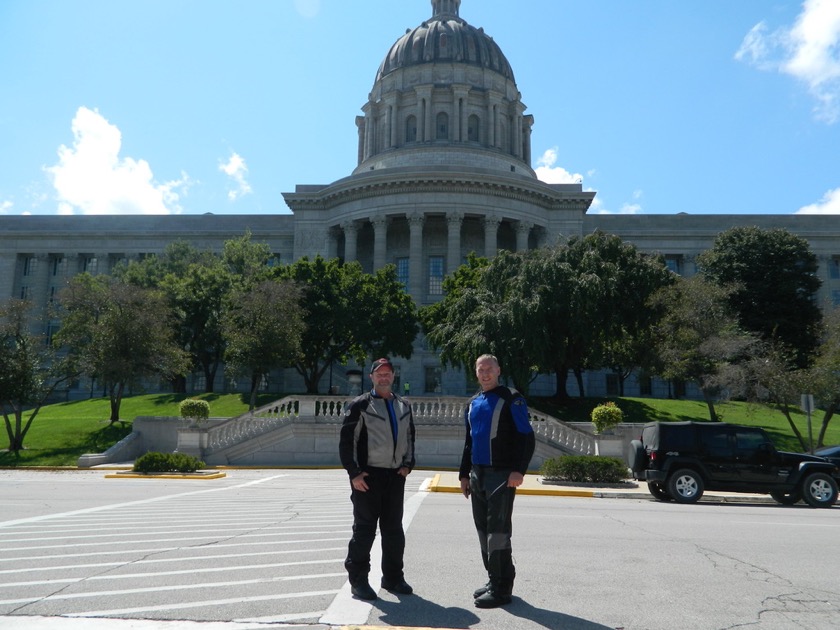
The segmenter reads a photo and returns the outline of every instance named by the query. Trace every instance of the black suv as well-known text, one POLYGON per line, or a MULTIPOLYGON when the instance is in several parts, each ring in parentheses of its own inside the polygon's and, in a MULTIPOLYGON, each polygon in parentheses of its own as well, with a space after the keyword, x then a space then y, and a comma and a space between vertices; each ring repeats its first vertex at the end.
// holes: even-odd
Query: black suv
POLYGON ((837 499, 840 468, 823 458, 806 454, 778 452, 763 429, 716 422, 689 422, 652 422, 644 426, 641 440, 632 440, 629 449, 629 461, 634 479, 647 481, 650 493, 658 500, 692 504, 700 499, 705 489, 734 492, 767 493, 780 503, 790 506, 803 498, 811 507, 831 507, 837 499))

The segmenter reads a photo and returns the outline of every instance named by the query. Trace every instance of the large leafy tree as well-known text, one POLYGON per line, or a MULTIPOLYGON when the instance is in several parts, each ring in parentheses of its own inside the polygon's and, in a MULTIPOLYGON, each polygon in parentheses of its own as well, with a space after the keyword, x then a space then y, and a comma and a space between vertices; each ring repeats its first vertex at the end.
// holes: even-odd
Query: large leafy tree
POLYGON ((263 280, 245 289, 234 290, 229 299, 229 304, 222 322, 223 333, 227 343, 225 357, 227 373, 233 377, 244 374, 250 379, 250 410, 255 408, 257 391, 262 380, 274 369, 290 366, 299 358, 305 313, 301 305, 301 291, 292 281, 263 280))
POLYGON ((715 402, 723 390, 743 389, 746 385, 746 372, 744 367, 758 351, 754 336, 741 331, 736 317, 730 310, 727 291, 705 281, 699 276, 681 280, 658 293, 653 300, 658 307, 664 308, 665 313, 656 330, 657 348, 660 363, 659 372, 664 378, 692 381, 697 383, 704 397, 712 421, 718 421, 715 402))
POLYGON ((55 337, 55 342, 65 349, 70 366, 77 372, 98 380, 107 391, 110 399, 110 422, 118 421, 121 402, 127 385, 140 384, 148 377, 169 378, 188 369, 188 359, 175 341, 171 310, 165 298, 160 292, 124 283, 107 276, 95 276, 85 273, 74 277, 58 298, 62 311, 62 325, 55 337))
POLYGON ((797 393, 813 393, 824 410, 817 439, 817 446, 823 446, 826 432, 829 424, 840 409, 840 309, 834 308, 826 316, 820 345, 817 350, 816 357, 805 378, 799 378, 797 393))
POLYGON ((308 393, 317 393, 320 380, 332 363, 345 364, 350 358, 363 365, 369 354, 411 357, 413 341, 418 331, 416 308, 401 283, 397 281, 394 266, 387 266, 373 275, 365 274, 358 262, 343 264, 337 259, 328 259, 318 256, 311 260, 305 257, 288 266, 278 269, 279 276, 295 281, 303 289, 303 303, 307 313, 306 328, 303 334, 301 352, 294 364, 295 369, 303 378, 308 393))
POLYGON ((795 367, 807 367, 818 342, 821 318, 821 312, 815 298, 821 283, 817 275, 818 263, 806 240, 783 229, 763 229, 756 227, 735 227, 719 234, 712 248, 697 258, 698 267, 703 276, 718 286, 730 288, 729 301, 744 329, 756 333, 764 340, 785 347, 792 358, 795 367))
MULTIPOLYGON (((181 348, 190 354, 192 370, 199 369, 203 372, 206 392, 213 392, 217 373, 224 353, 224 341, 221 329, 221 323, 224 301, 231 288, 233 277, 221 257, 209 251, 200 251, 190 244, 182 241, 178 241, 169 245, 161 256, 151 256, 139 261, 133 261, 116 269, 114 275, 126 282, 148 288, 158 288, 165 294, 173 311, 176 337, 181 348)), ((186 378, 179 374, 174 381, 174 390, 186 391, 186 378)), ((238 261, 243 256, 235 256, 238 261)))
POLYGON ((510 377, 517 389, 526 394, 535 368, 532 343, 539 342, 532 327, 533 293, 525 287, 529 276, 525 273, 528 263, 527 255, 511 253, 503 250, 491 262, 471 255, 466 264, 444 279, 444 299, 422 310, 423 327, 429 343, 439 351, 443 364, 470 370, 477 356, 486 353, 494 354, 499 360, 505 375, 510 377))
POLYGON ((11 299, 0 304, 0 393, 0 398, 10 451, 16 453, 24 448, 24 440, 41 407, 59 384, 71 376, 62 372, 63 362, 55 356, 43 335, 33 334, 30 329, 31 302, 11 299))

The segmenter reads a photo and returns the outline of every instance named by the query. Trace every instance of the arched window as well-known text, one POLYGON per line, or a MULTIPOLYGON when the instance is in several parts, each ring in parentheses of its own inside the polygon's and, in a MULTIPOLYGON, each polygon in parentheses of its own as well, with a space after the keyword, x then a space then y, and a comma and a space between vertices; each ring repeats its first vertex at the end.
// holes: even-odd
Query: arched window
POLYGON ((445 140, 449 139, 448 126, 448 116, 445 112, 441 112, 437 114, 436 121, 436 139, 441 140, 445 140))
POLYGON ((468 121, 468 141, 475 142, 480 142, 479 127, 480 129, 480 118, 474 114, 469 116, 468 121))
POLYGON ((405 142, 408 143, 412 142, 416 142, 417 138, 417 121, 415 115, 411 115, 407 117, 405 125, 405 142))

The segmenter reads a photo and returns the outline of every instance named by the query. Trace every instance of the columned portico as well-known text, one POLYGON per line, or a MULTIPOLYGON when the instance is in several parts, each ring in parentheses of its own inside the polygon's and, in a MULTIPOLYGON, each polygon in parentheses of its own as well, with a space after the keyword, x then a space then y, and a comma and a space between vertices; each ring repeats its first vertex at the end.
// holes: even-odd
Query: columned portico
POLYGON ((496 215, 489 214, 483 218, 485 242, 485 257, 490 258, 494 257, 497 253, 498 247, 498 229, 502 219, 496 215))
POLYGON ((373 259, 374 267, 374 271, 383 268, 387 263, 386 253, 387 251, 387 232, 388 220, 386 216, 380 215, 372 218, 371 221, 374 231, 374 255, 373 259))
POLYGON ((463 220, 463 213, 452 211, 447 213, 446 217, 447 223, 447 260, 446 271, 448 275, 452 273, 461 265, 461 228, 463 220))
POLYGON ((519 221, 516 227, 517 247, 517 251, 520 252, 526 251, 528 247, 530 232, 533 226, 533 223, 525 221, 519 221))
POLYGON ((351 262, 357 260, 357 235, 358 229, 354 221, 348 221, 340 224, 344 231, 345 243, 344 258, 345 262, 351 262))

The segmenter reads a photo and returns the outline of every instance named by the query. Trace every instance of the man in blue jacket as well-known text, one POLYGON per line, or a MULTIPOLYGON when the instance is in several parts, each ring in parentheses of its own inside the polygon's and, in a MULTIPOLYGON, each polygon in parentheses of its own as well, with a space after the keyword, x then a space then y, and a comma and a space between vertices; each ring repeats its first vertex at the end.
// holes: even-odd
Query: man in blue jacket
POLYGON ((382 541, 382 588, 394 593, 408 595, 412 593, 412 587, 404 580, 403 565, 405 537, 402 525, 405 479, 415 465, 414 445, 415 431, 411 407, 407 401, 392 391, 394 376, 393 366, 389 359, 381 358, 373 362, 370 373, 373 389, 355 398, 347 408, 340 433, 339 452, 342 465, 347 471, 351 481, 354 524, 345 562, 352 594, 358 598, 368 600, 378 599, 369 583, 370 555, 378 523, 382 541))
POLYGON ((475 605, 481 608, 492 608, 510 603, 515 574, 511 547, 513 503, 517 487, 522 484, 535 448, 535 440, 525 400, 518 392, 499 384, 501 371, 497 358, 486 353, 476 359, 475 370, 481 391, 470 400, 465 413, 466 431, 465 445, 459 472, 462 493, 471 500, 474 523, 478 534, 483 562, 489 578, 488 583, 474 591, 475 605))

